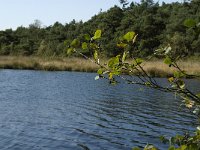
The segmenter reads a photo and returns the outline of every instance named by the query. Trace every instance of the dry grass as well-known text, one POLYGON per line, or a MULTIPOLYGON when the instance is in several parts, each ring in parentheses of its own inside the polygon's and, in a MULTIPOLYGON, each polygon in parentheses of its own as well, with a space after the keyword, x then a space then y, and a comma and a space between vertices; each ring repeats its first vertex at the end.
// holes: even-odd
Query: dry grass
MULTIPOLYGON (((163 63, 163 61, 159 60, 153 60, 155 61, 144 62, 143 66, 148 73, 152 76, 161 77, 168 77, 173 75, 173 72, 176 70, 172 67, 169 67, 169 66, 163 63)), ((200 60, 198 61, 187 60, 185 61, 179 61, 178 63, 179 67, 188 73, 192 75, 200 75, 200 60)))
MULTIPOLYGON (((0 68, 9 69, 24 69, 37 70, 58 71, 74 71, 89 72, 93 72, 97 71, 98 67, 97 65, 89 61, 82 58, 44 58, 34 57, 14 56, 0 56, 0 68)), ((152 76, 160 77, 164 77, 171 76, 173 73, 174 69, 170 68, 166 65, 160 60, 155 60, 153 61, 149 61, 142 64, 146 71, 152 76)), ((200 75, 200 60, 196 59, 198 60, 192 60, 180 61, 179 64, 181 68, 191 74, 200 75)))
POLYGON ((93 72, 97 70, 98 66, 84 59, 78 58, 46 58, 32 57, 14 56, 0 56, 0 68, 9 69, 22 69, 39 70, 58 71, 76 71, 89 72, 93 72))

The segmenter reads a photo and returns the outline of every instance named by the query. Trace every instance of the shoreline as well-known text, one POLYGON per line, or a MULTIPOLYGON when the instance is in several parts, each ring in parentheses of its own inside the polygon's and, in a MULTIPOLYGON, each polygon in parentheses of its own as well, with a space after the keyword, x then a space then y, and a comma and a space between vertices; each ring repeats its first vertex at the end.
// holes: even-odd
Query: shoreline
MULTIPOLYGON (((52 58, 48 58, 29 56, 31 57, 23 56, 0 56, 0 69, 8 69, 29 70, 34 70, 55 71, 66 71, 87 72, 95 72, 97 71, 99 67, 95 64, 85 59, 81 58, 64 58, 60 57, 52 58)), ((143 63, 142 65, 149 75, 153 77, 168 77, 173 76, 173 73, 174 69, 169 67, 160 60, 151 60, 153 61, 148 61, 143 63)), ((181 68, 187 72, 194 75, 200 75, 200 61, 196 60, 188 59, 189 60, 181 61, 179 63, 181 68)))
POLYGON ((86 60, 81 58, 58 58, 60 57, 54 58, 49 58, 37 57, 29 56, 31 57, 23 56, 0 56, 0 69, 11 69, 30 70, 35 70, 54 71, 70 71, 89 72, 95 72, 98 68, 98 66, 93 64, 86 60))

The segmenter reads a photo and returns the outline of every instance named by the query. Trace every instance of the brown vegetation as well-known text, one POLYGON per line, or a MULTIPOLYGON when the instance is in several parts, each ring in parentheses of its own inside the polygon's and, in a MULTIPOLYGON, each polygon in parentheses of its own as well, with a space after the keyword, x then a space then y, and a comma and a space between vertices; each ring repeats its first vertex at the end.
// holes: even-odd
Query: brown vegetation
MULTIPOLYGON (((37 70, 58 71, 71 71, 92 72, 96 72, 98 68, 99 67, 95 64, 85 59, 81 58, 50 58, 34 57, 14 56, 0 56, 0 68, 5 69, 24 69, 37 70)), ((167 77, 172 75, 174 70, 173 68, 170 68, 160 60, 155 60, 151 61, 145 62, 142 65, 147 71, 151 76, 162 77, 167 77)), ((196 59, 197 60, 187 59, 189 60, 181 61, 179 63, 180 67, 187 72, 191 74, 200 75, 200 60, 196 59)))
MULTIPOLYGON (((155 60, 153 61, 145 62, 143 65, 145 69, 151 76, 162 77, 168 77, 173 75, 173 72, 176 70, 172 67, 170 67, 162 62, 161 60, 155 60)), ((200 75, 200 61, 196 60, 193 60, 189 59, 184 61, 179 61, 178 63, 180 68, 187 72, 188 74, 195 75, 200 75)))
POLYGON ((57 71, 76 71, 89 72, 93 72, 97 70, 98 66, 84 59, 80 58, 51 58, 33 57, 15 56, 0 56, 0 68, 7 69, 23 69, 38 70, 57 71))

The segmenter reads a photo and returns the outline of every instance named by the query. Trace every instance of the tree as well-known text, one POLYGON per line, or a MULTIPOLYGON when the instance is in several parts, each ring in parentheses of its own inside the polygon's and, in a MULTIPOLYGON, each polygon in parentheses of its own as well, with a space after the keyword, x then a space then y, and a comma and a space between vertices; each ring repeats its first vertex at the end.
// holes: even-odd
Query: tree
POLYGON ((124 8, 130 3, 126 0, 119 0, 120 4, 122 4, 123 8, 124 8))
POLYGON ((63 24, 56 22, 52 25, 43 28, 41 21, 36 20, 27 27, 19 27, 15 30, 10 30, 0 31, 0 53, 3 55, 24 55, 28 53, 30 55, 37 55, 40 45, 43 40, 47 43, 51 43, 58 44, 54 47, 52 44, 49 54, 53 54, 60 55, 62 50, 62 44, 66 39, 71 41, 78 36, 82 40, 85 34, 92 36, 96 29, 102 29, 103 35, 100 41, 104 43, 102 52, 105 57, 111 57, 120 52, 120 48, 115 45, 123 35, 129 31, 135 31, 138 35, 137 40, 141 42, 135 42, 133 49, 132 47, 130 51, 130 55, 136 54, 143 58, 151 56, 154 52, 154 50, 166 46, 169 42, 174 46, 179 46, 179 43, 184 42, 183 49, 179 49, 180 53, 184 53, 188 50, 188 56, 200 55, 199 46, 199 36, 190 28, 184 28, 183 21, 187 18, 191 18, 198 22, 200 21, 200 13, 199 0, 187 1, 181 3, 175 2, 177 3, 166 4, 160 5, 152 0, 143 0, 139 3, 126 0, 119 0, 120 4, 124 5, 124 7, 115 6, 106 11, 93 16, 91 19, 85 22, 73 20, 67 24, 63 24), (173 39, 178 39, 177 42, 173 39), (130 5, 127 3, 130 2, 130 5))
POLYGON ((39 20, 37 19, 33 21, 35 22, 31 24, 30 23, 29 28, 41 28, 42 22, 39 20))
MULTIPOLYGON (((100 66, 97 72, 98 76, 95 77, 96 80, 101 78, 104 79, 108 79, 111 84, 116 84, 124 81, 125 83, 130 84, 136 84, 140 85, 145 86, 159 90, 163 92, 170 92, 174 93, 182 98, 184 105, 189 109, 193 110, 193 114, 194 112, 200 120, 200 93, 194 93, 188 88, 183 79, 184 78, 191 77, 200 78, 200 76, 190 75, 180 68, 177 62, 178 58, 183 57, 183 56, 173 50, 171 46, 167 46, 167 47, 156 50, 155 54, 163 57, 164 61, 163 62, 170 67, 175 68, 174 75, 168 78, 169 86, 166 87, 161 85, 153 78, 148 74, 141 64, 142 64, 144 60, 140 58, 134 56, 132 57, 133 61, 132 63, 128 63, 126 60, 127 55, 129 51, 126 47, 131 46, 136 42, 137 34, 134 32, 128 32, 122 37, 117 45, 119 47, 124 51, 117 56, 110 58, 106 64, 101 64, 98 54, 100 47, 98 46, 98 42, 101 37, 101 30, 97 30, 92 38, 95 41, 90 41, 82 43, 77 39, 73 40, 69 49, 70 52, 73 51, 80 54, 87 59, 100 66), (92 48, 94 52, 94 61, 77 50, 82 46, 83 49, 85 49, 92 44, 92 48), (123 73, 125 73, 129 76, 123 76, 123 73), (130 78, 135 75, 138 78, 130 78)), ((169 140, 169 149, 168 150, 200 150, 200 127, 198 127, 194 135, 178 135, 174 137, 169 140)), ((196 31, 200 28, 199 24, 191 20, 186 20, 183 24, 187 27, 192 28, 196 31)), ((157 148, 152 145, 146 145, 144 150, 157 150, 157 148)), ((168 141, 165 137, 161 137, 162 142, 168 142, 168 141)), ((133 148, 133 150, 141 150, 138 148, 133 148)), ((87 41, 87 37, 85 40, 87 41)))

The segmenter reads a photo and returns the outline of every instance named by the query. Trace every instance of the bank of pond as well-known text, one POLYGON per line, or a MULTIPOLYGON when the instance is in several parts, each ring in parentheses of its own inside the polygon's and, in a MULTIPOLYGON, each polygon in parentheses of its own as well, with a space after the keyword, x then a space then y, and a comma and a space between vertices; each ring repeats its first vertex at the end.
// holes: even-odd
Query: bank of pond
MULTIPOLYGON (((30 56, 32 57, 20 56, 0 56, 0 68, 3 69, 10 69, 31 70, 36 70, 57 71, 67 71, 88 72, 95 72, 98 70, 99 66, 92 62, 83 58, 79 58, 53 57, 49 58, 41 57, 36 57, 30 56)), ((173 75, 174 70, 172 66, 171 69, 168 65, 164 64, 162 60, 156 59, 153 60, 149 61, 145 61, 142 65, 147 72, 147 73, 153 77, 168 77, 173 75)), ((184 60, 179 61, 180 68, 189 73, 195 75, 200 75, 200 60, 198 59, 190 59, 192 58, 184 60)), ((103 59, 101 64, 104 64, 109 59, 103 59)), ((131 63, 131 60, 127 61, 131 63)))

